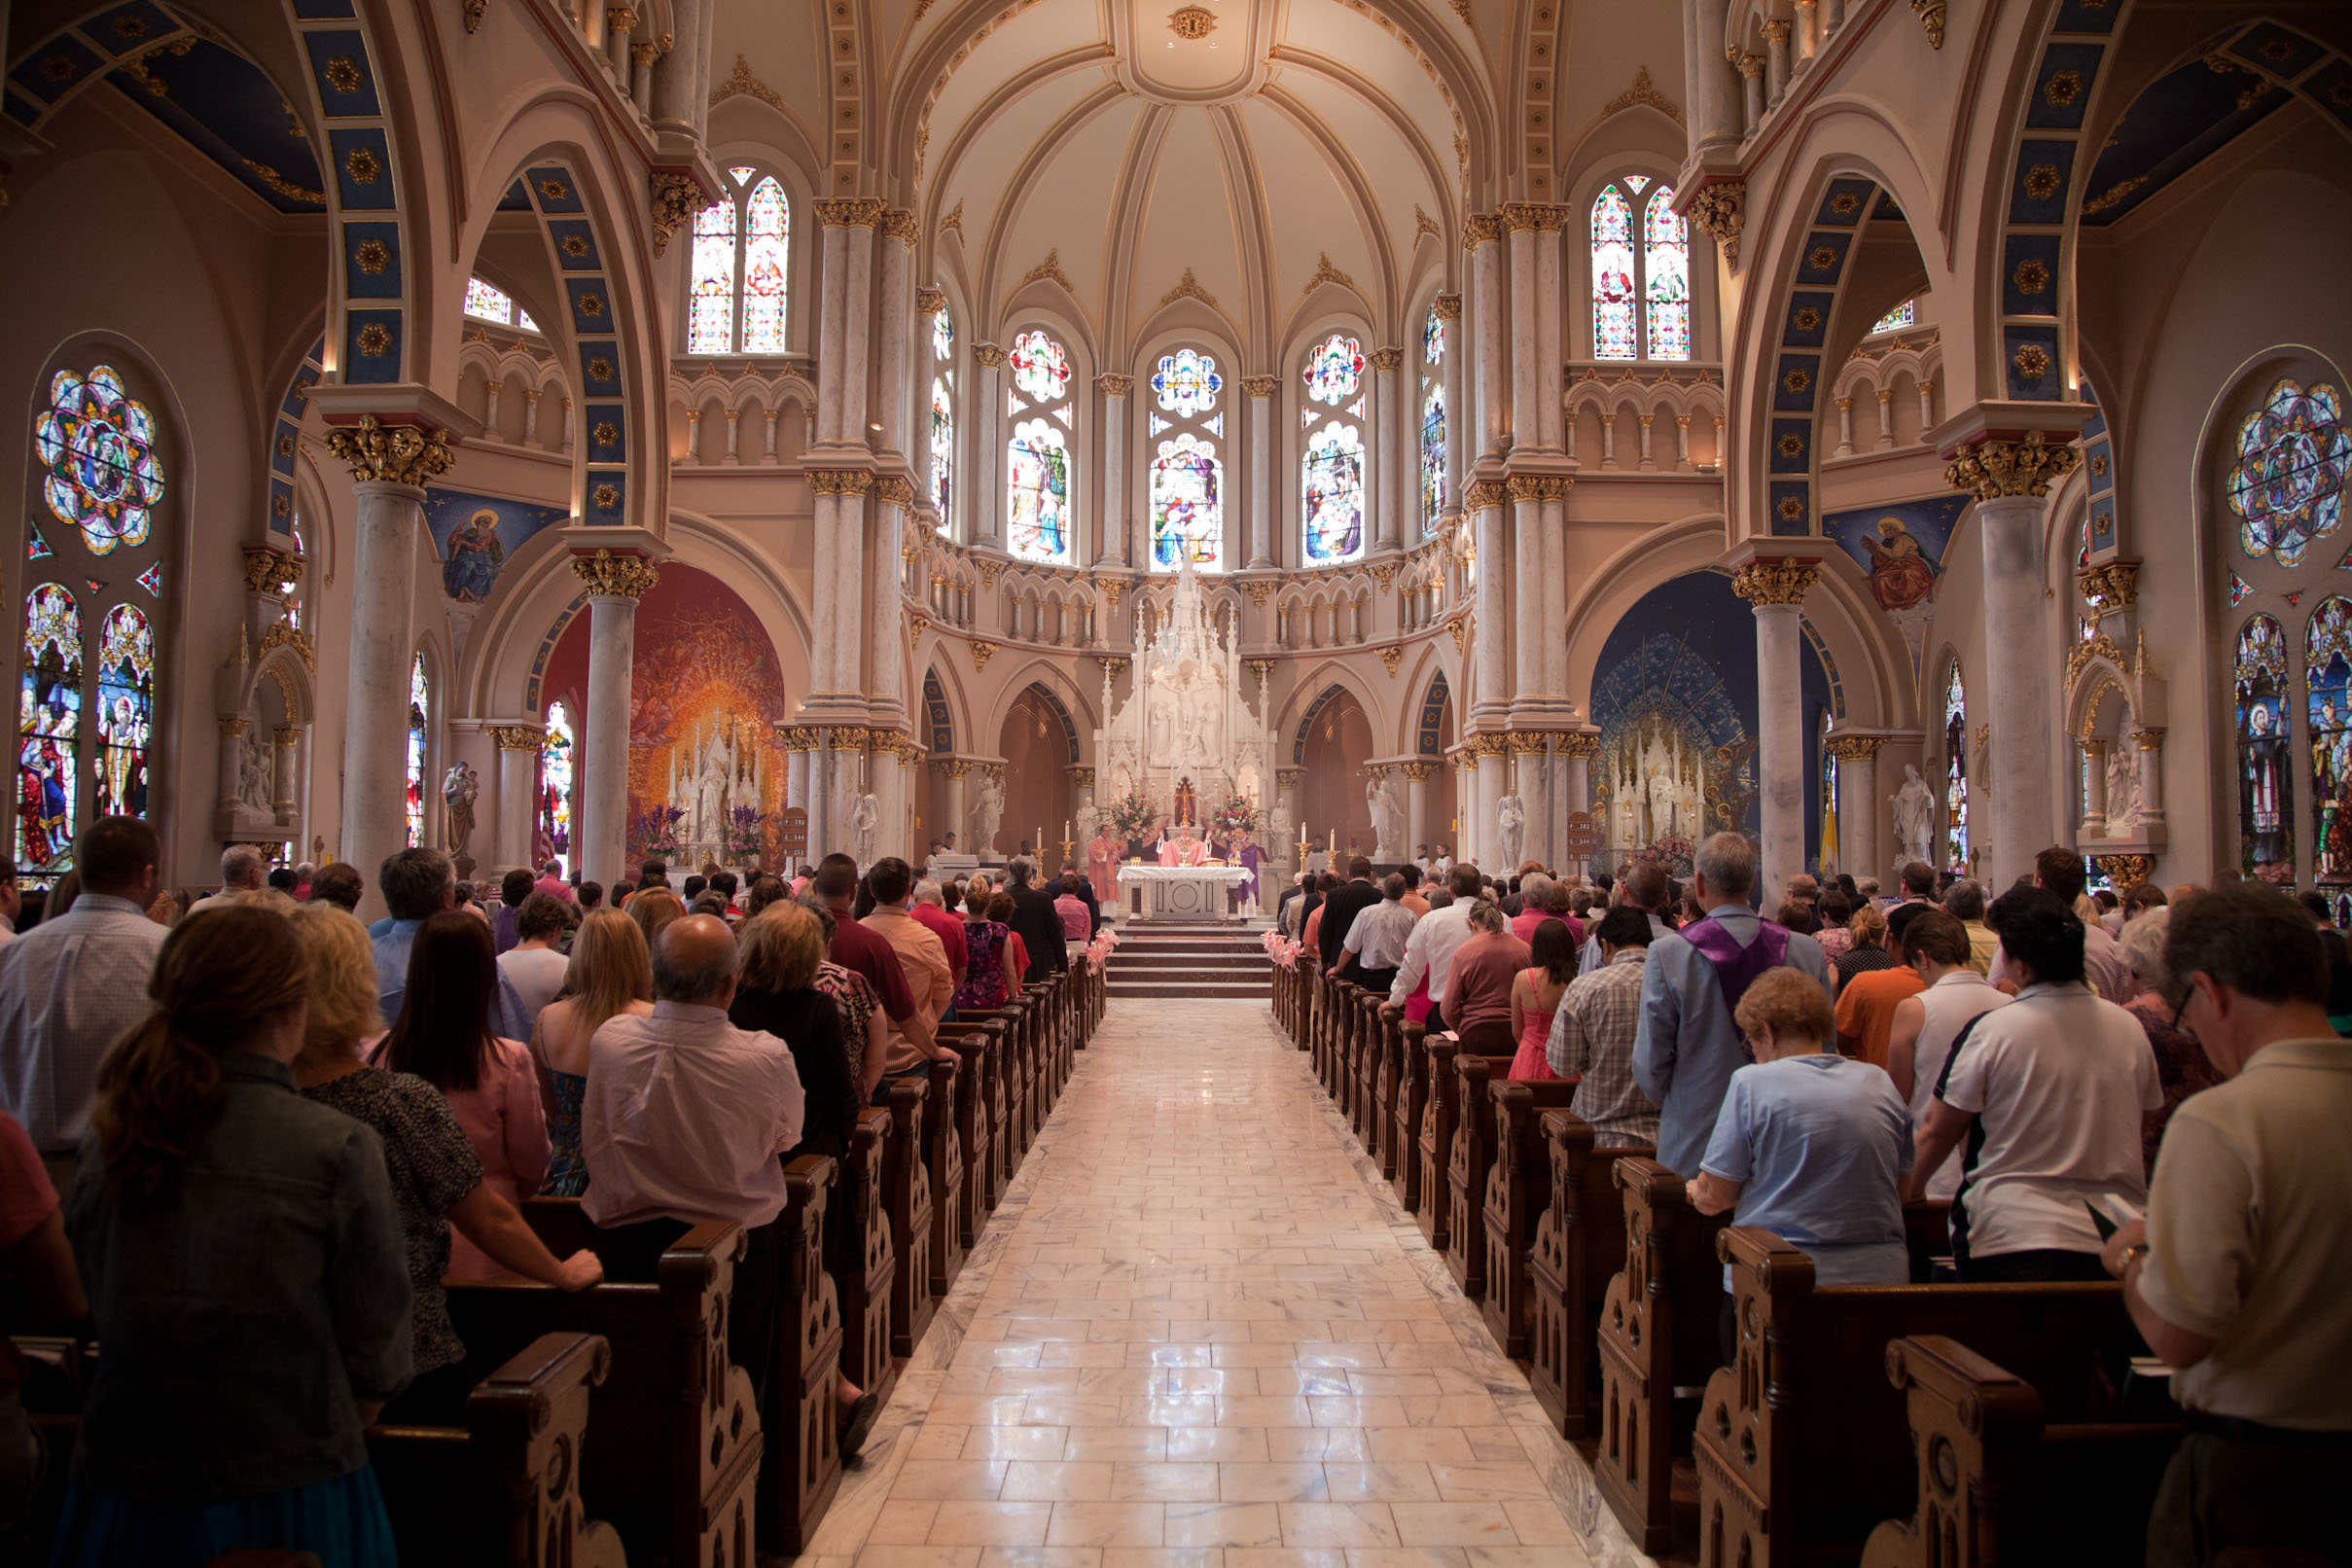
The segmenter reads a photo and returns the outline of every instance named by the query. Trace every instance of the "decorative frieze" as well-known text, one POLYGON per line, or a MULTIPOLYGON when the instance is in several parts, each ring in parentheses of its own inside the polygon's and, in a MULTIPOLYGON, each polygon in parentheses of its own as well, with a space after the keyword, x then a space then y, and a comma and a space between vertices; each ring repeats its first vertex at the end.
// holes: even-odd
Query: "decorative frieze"
POLYGON ((811 204, 822 228, 852 227, 877 228, 883 223, 888 204, 874 197, 832 197, 815 199, 811 204))

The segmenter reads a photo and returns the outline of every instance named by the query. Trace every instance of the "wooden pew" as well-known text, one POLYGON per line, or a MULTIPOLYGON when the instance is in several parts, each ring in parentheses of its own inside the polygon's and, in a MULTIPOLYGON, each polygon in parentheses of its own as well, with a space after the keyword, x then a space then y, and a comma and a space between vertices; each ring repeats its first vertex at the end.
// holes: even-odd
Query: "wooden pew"
POLYGON ((961 1052, 964 1064, 953 1081, 953 1131, 959 1146, 962 1177, 952 1195, 961 1250, 967 1251, 975 1244, 1001 1193, 1002 1184, 993 1173, 996 1138, 991 1122, 996 1080, 1003 1066, 1006 1027, 999 1019, 974 1023, 941 1024, 941 1042, 961 1052))
POLYGON ((891 1122, 884 1165, 884 1195, 896 1264, 890 1286, 890 1353, 900 1359, 909 1358, 931 1322, 936 1303, 930 1287, 934 1196, 929 1167, 925 1159, 924 1129, 931 1087, 927 1080, 909 1077, 888 1083, 891 1122))
POLYGON ((887 1147, 893 1119, 890 1110, 869 1108, 861 1112, 854 1129, 839 1200, 850 1207, 857 1265, 848 1277, 837 1280, 843 1337, 842 1373, 854 1383, 886 1402, 898 1376, 891 1353, 891 1285, 897 1260, 884 1197, 887 1147))
POLYGON ((1386 1040, 1381 1015, 1385 994, 1360 987, 1358 991, 1358 1047, 1351 1101, 1351 1121, 1368 1155, 1377 1159, 1383 1156, 1385 1141, 1379 1099, 1379 1080, 1386 1057, 1386 1040))
POLYGON ((1400 1142, 1396 1130, 1396 1096, 1402 1046, 1401 1016, 1387 1010, 1384 996, 1373 995, 1368 1024, 1374 1034, 1366 1096, 1369 1102, 1369 1118, 1377 1146, 1367 1150, 1378 1159, 1382 1178, 1394 1184, 1400 1164, 1400 1142))
POLYGON ((1602 1384, 1601 1427, 1593 1465, 1603 1499, 1643 1552, 1656 1557, 1674 1541, 1675 1472, 1680 1459, 1687 1496, 1696 1489, 1689 1458, 1697 1407, 1694 1398, 1676 1399, 1676 1389, 1697 1389, 1721 1361, 1719 1335, 1722 1267, 1713 1245, 1727 1219, 1700 1215, 1689 1205, 1684 1179, 1648 1158, 1632 1157, 1614 1160, 1610 1174, 1621 1193, 1625 1242, 1623 1265, 1608 1284, 1597 1337, 1602 1384))
POLYGON ((1949 1260, 1952 1252, 1949 1228, 1947 1202, 1921 1198, 1907 1202, 1903 1206, 1911 1283, 1931 1283, 1935 1263, 1949 1260))
POLYGON ((1405 1021, 1400 1011, 1395 1027, 1398 1033, 1397 1063, 1393 1088, 1389 1143, 1395 1157, 1392 1178, 1402 1207, 1408 1213, 1417 1212, 1425 1201, 1417 1140, 1426 1112, 1429 1079, 1429 1067, 1425 1024, 1405 1021))
POLYGON ((2079 1412, 2049 1408, 2034 1387, 1948 1336, 1900 1337, 1886 1347, 1888 1380, 1906 1396, 1918 1500, 1913 1516, 1879 1523, 1867 1540, 1862 1568, 1922 1568, 1964 1563, 1983 1568, 2081 1564, 2135 1568, 2145 1559, 2144 1531, 2166 1465, 2186 1429, 2175 1421, 2085 1422, 2066 1418, 2079 1412))
POLYGON ((1543 1127, 1543 1114, 1555 1110, 1564 1115, 1577 1090, 1574 1079, 1491 1083, 1492 1153, 1481 1197, 1485 1290, 1479 1307, 1488 1329, 1509 1358, 1526 1360, 1531 1314, 1529 1266, 1539 1216, 1546 1211, 1550 1194, 1550 1148, 1543 1127))
POLYGON ((1294 1041, 1300 1051, 1312 1053, 1316 1012, 1320 996, 1319 964, 1313 952, 1302 950, 1297 957, 1298 1005, 1293 1021, 1294 1041))
POLYGON ((955 1124, 958 1073, 944 1061, 931 1063, 930 1090, 921 1137, 922 1158, 928 1169, 932 1212, 931 1240, 928 1262, 928 1290, 934 1298, 944 1298, 960 1271, 966 1253, 958 1208, 963 1182, 962 1145, 955 1124))
POLYGON ((1549 1110, 1538 1116, 1548 1158, 1547 1207, 1537 1221, 1529 1254, 1528 1361, 1530 1385, 1537 1400, 1564 1438, 1583 1439, 1597 1428, 1600 1381, 1597 1332, 1609 1285, 1626 1259, 1625 1206, 1615 1182, 1615 1166, 1620 1158, 1653 1158, 1654 1146, 1595 1150, 1593 1128, 1567 1110, 1549 1110))
POLYGON ((824 1215, 837 1176, 837 1163, 827 1157, 802 1157, 786 1166, 787 1204, 778 1221, 780 1238, 788 1240, 779 1260, 776 1339, 771 1374, 777 1384, 769 1405, 777 1418, 765 1445, 764 1462, 774 1514, 774 1541, 787 1553, 802 1552, 837 1490, 841 1474, 838 1435, 839 1408, 836 1393, 843 1337, 837 1284, 822 1266, 824 1215))
POLYGON ((1457 1042, 1446 1038, 1426 1039, 1426 1097, 1416 1140, 1421 1202, 1415 1216, 1419 1229, 1434 1250, 1443 1251, 1451 1244, 1452 1207, 1449 1194, 1449 1173, 1458 1106, 1458 1086, 1453 1069, 1457 1042))
MULTIPOLYGON (((614 1279, 578 1294, 517 1279, 447 1287, 451 1322, 473 1356, 507 1363, 551 1332, 599 1335, 611 1347, 608 1376, 590 1404, 589 1431, 580 1449, 580 1494, 587 1509, 612 1522, 636 1560, 693 1563, 749 1561, 754 1550, 758 1485, 766 1440, 749 1376, 730 1358, 728 1336, 735 1263, 747 1245, 744 1231, 732 1224, 707 1224, 692 1228, 661 1255, 652 1280, 614 1279)), ((568 1200, 533 1200, 522 1207, 543 1238, 567 1251, 603 1240, 568 1200)))
POLYGON ((1491 1084, 1507 1079, 1512 1057, 1457 1053, 1452 1061, 1455 1089, 1454 1129, 1444 1172, 1449 1212, 1449 1231, 1444 1253, 1447 1267, 1469 1300, 1480 1300, 1486 1287, 1485 1196, 1487 1173, 1493 1159, 1495 1131, 1491 1099, 1491 1084))
POLYGON ((1695 1438, 1702 1562, 1770 1568, 1803 1561, 1854 1561, 1877 1522, 1912 1511, 1916 1472, 1903 1394, 1888 1385, 1885 1352, 1889 1340, 1916 1335, 1945 1335, 2032 1382, 2052 1407, 2087 1420, 2113 1419, 2120 1400, 2107 1371, 2144 1350, 2115 1282, 1815 1287, 1813 1259, 1762 1229, 1731 1228, 1719 1237, 1718 1252, 1731 1267, 1737 1338, 1734 1363, 1708 1377, 1695 1438))

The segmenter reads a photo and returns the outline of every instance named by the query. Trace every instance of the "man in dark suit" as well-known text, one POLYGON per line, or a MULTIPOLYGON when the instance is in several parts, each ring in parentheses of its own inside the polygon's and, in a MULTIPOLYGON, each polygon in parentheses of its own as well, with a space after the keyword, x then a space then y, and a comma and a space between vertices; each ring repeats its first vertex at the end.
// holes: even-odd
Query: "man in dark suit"
POLYGON ((1036 861, 1025 855, 1016 855, 1008 863, 1009 891, 1016 907, 1008 927, 1022 937, 1029 957, 1023 983, 1040 982, 1049 972, 1067 970, 1068 965, 1060 917, 1054 907, 1053 896, 1033 886, 1037 872, 1036 861))
POLYGON ((1327 974, 1336 972, 1340 958, 1342 943, 1357 914, 1367 908, 1381 902, 1381 892, 1372 879, 1372 864, 1366 856, 1351 856, 1347 869, 1350 879, 1325 898, 1318 945, 1321 962, 1327 974))

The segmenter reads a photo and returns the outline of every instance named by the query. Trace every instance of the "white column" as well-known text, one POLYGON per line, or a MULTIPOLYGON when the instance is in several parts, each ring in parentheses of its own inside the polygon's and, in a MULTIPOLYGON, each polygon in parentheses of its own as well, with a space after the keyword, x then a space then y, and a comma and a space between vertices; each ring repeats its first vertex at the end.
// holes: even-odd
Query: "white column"
POLYGON ((1849 395, 1835 399, 1838 415, 1838 443, 1835 451, 1835 456, 1843 457, 1854 455, 1854 448, 1852 408, 1853 400, 1849 395))
POLYGON ((1879 429, 1876 444, 1877 448, 1890 448, 1895 445, 1891 419, 1891 402, 1893 393, 1891 388, 1879 388, 1875 394, 1879 408, 1878 418, 1879 429))
POLYGON ((1501 452, 1502 434, 1510 418, 1504 377, 1508 364, 1504 334, 1508 308, 1504 293, 1498 222, 1492 214, 1473 214, 1465 220, 1466 243, 1471 247, 1474 295, 1471 305, 1476 317, 1476 409, 1479 458, 1501 452))
POLYGON ((1788 878, 1804 869, 1805 745, 1800 689, 1801 601, 1820 574, 1811 561, 1761 559, 1741 568, 1734 578, 1734 589, 1754 606, 1757 629, 1759 739, 1758 767, 1761 801, 1762 860, 1760 892, 1768 900, 1776 899, 1788 878))
POLYGON ((223 812, 235 811, 240 800, 242 739, 252 722, 241 715, 218 716, 220 743, 218 756, 216 809, 223 812))
POLYGON ((1750 53, 1742 53, 1735 62, 1741 81, 1742 111, 1744 133, 1752 134, 1760 123, 1764 109, 1764 92, 1762 75, 1764 63, 1764 56, 1750 53))
POLYGON ((1766 97, 1770 105, 1777 106, 1785 93, 1791 77, 1790 46, 1791 22, 1783 18, 1764 22, 1766 45, 1766 97))
POLYGON ((1511 573, 1507 570, 1503 482, 1489 480, 1473 486, 1469 500, 1473 513, 1479 590, 1473 613, 1473 648, 1475 697, 1463 711, 1466 716, 1501 717, 1509 712, 1511 692, 1505 632, 1509 615, 1505 584, 1511 573))
MULTIPOLYGON (((1542 606, 1545 571, 1541 504, 1542 481, 1539 476, 1514 475, 1505 481, 1512 504, 1512 547, 1509 573, 1494 573, 1490 566, 1481 574, 1480 616, 1503 613, 1505 605, 1504 588, 1508 585, 1514 654, 1508 689, 1515 711, 1541 695, 1545 670, 1541 640, 1547 624, 1542 606)), ((1481 550, 1482 566, 1487 558, 1481 550)))
POLYGON ((870 369, 874 312, 873 288, 879 201, 861 202, 861 219, 845 231, 845 255, 848 273, 845 302, 846 311, 841 378, 842 440, 851 445, 872 446, 872 433, 867 429, 872 402, 870 369))
POLYGON ((527 447, 537 445, 539 441, 538 425, 540 405, 543 394, 539 388, 528 388, 524 393, 526 411, 521 444, 527 447))
MULTIPOLYGON (((2129 738, 2137 748, 2140 795, 2138 814, 2141 837, 2151 841, 2164 829, 2164 809, 2162 802, 2162 742, 2165 731, 2161 729, 2133 731, 2129 738)), ((2123 738, 2120 736, 2115 744, 2124 744, 2123 738)))
MULTIPOLYGON (((2044 496, 2024 494, 1978 499, 1978 510, 1984 567, 1986 702, 1971 706, 1987 720, 1992 833, 1985 856, 1987 885, 1999 887, 2031 871, 2034 853, 2054 840, 2056 817, 2051 792, 2052 735, 2055 723, 2051 676, 2045 654, 2047 608, 2042 555, 2044 496)), ((1972 849, 1983 841, 1972 821, 1972 849)))
POLYGON ((1737 143, 1740 125, 1738 78, 1735 71, 1718 51, 1724 9, 1718 0, 1684 0, 1684 38, 1686 58, 1686 101, 1691 110, 1691 144, 1693 152, 1710 144, 1737 143))
POLYGON ((1538 208, 1539 224, 1533 235, 1536 264, 1536 354, 1537 426, 1529 434, 1546 452, 1564 452, 1564 386, 1565 361, 1562 230, 1571 219, 1571 209, 1563 205, 1549 204, 1538 208))
POLYGON ((899 476, 887 476, 876 482, 868 538, 871 554, 869 610, 865 618, 868 642, 866 691, 870 698, 873 722, 884 730, 895 731, 907 726, 905 626, 903 541, 908 537, 907 520, 916 500, 912 484, 899 476))
POLYGON ((1004 442, 1002 426, 1004 395, 1000 384, 1006 350, 1000 345, 979 342, 974 348, 977 412, 972 452, 973 481, 967 491, 963 537, 972 544, 990 550, 1002 550, 1004 500, 1001 479, 1004 442))
POLYGON ((627 784, 634 617, 639 597, 659 581, 655 566, 640 555, 599 552, 574 555, 572 567, 588 590, 590 614, 588 684, 580 741, 582 799, 574 856, 584 875, 615 886, 626 873, 627 784))
POLYGON ((1280 378, 1272 375, 1243 376, 1242 386, 1248 400, 1250 469, 1248 569, 1256 570, 1270 569, 1276 564, 1270 552, 1273 513, 1271 481, 1274 435, 1271 412, 1280 378))
POLYGON ((1376 552, 1389 554, 1401 551, 1404 532, 1401 520, 1406 490, 1404 453, 1410 448, 1406 433, 1409 421, 1402 416, 1410 400, 1400 394, 1401 369, 1405 358, 1404 350, 1396 347, 1375 348, 1370 358, 1374 374, 1372 435, 1378 445, 1376 552))
POLYGON ((1475 811, 1465 815, 1475 822, 1476 863, 1489 875, 1506 874, 1509 869, 1502 865, 1502 846, 1499 840, 1499 805, 1502 796, 1508 792, 1507 762, 1499 735, 1482 735, 1476 769, 1475 811))
POLYGON ((952 832, 957 835, 959 848, 968 853, 978 854, 970 845, 971 834, 967 823, 968 811, 967 780, 972 765, 965 760, 950 758, 938 763, 947 784, 945 811, 947 819, 935 829, 935 836, 944 837, 945 833, 952 832))
POLYGON ((777 461, 777 438, 780 407, 770 407, 765 410, 765 426, 764 462, 772 465, 777 461))
MULTIPOLYGON (((1102 462, 1099 518, 1100 543, 1096 559, 1097 566, 1125 566, 1128 562, 1130 510, 1125 459, 1128 437, 1128 400, 1133 384, 1132 375, 1107 373, 1096 377, 1095 384, 1103 397, 1103 422, 1100 447, 1102 462)), ((1150 542, 1147 537, 1142 546, 1142 560, 1150 560, 1150 542)))
MULTIPOLYGON (((2105 837, 2108 806, 2105 765, 2106 742, 2093 736, 2079 739, 2081 770, 2073 776, 2080 781, 2084 798, 2079 802, 2081 837, 2105 837)), ((2128 737, 2119 737, 2117 744, 2129 745, 2128 737)))
POLYGON ((848 203, 821 199, 815 205, 822 227, 818 333, 818 377, 815 445, 834 445, 846 440, 843 398, 848 310, 848 254, 850 228, 841 213, 848 203))
POLYGON ((273 813, 282 826, 291 823, 298 801, 299 779, 297 749, 303 734, 302 726, 289 724, 273 727, 273 764, 271 801, 273 813))
POLYGON ((1405 780, 1406 832, 1402 855, 1408 861, 1416 855, 1418 845, 1429 842, 1433 836, 1428 820, 1428 780, 1432 766, 1426 759, 1403 762, 1399 768, 1405 780))
POLYGON ((483 421, 483 438, 492 441, 498 440, 498 418, 500 402, 504 383, 496 379, 485 380, 485 411, 483 421))
POLYGON ((497 748, 496 765, 497 815, 491 865, 499 870, 525 866, 532 858, 536 810, 537 770, 543 735, 536 725, 496 725, 490 731, 497 748))
POLYGON ((928 336, 918 344, 911 342, 914 314, 912 254, 918 232, 912 211, 892 208, 884 214, 875 243, 880 247, 880 279, 876 309, 880 319, 879 392, 873 418, 882 427, 873 444, 878 452, 898 454, 914 448, 908 426, 910 384, 918 384, 911 361, 916 348, 929 361, 928 336))
POLYGON ((1831 739, 1831 750, 1838 760, 1837 823, 1839 870, 1859 878, 1875 874, 1891 887, 1893 867, 1884 859, 1878 823, 1885 803, 1878 798, 1876 755, 1881 743, 1877 737, 1855 736, 1831 739))
POLYGON ((1541 446, 1542 414, 1539 372, 1541 301, 1535 297, 1539 286, 1536 251, 1539 207, 1512 202, 1498 212, 1508 231, 1509 339, 1513 451, 1533 450, 1541 446))
POLYGON ((724 410, 726 425, 726 444, 722 461, 724 466, 734 466, 739 464, 739 429, 740 410, 731 408, 724 410))
POLYGON ((408 684, 413 655, 411 623, 415 540, 423 525, 424 489, 417 485, 364 479, 354 485, 357 514, 341 800, 340 857, 359 867, 368 885, 362 909, 379 913, 375 874, 380 862, 406 844, 406 768, 408 684))
POLYGON ((1565 550, 1565 492, 1571 481, 1563 478, 1550 480, 1540 513, 1544 551, 1544 586, 1539 605, 1538 645, 1541 656, 1542 693, 1565 709, 1569 685, 1568 653, 1564 616, 1567 602, 1565 550))

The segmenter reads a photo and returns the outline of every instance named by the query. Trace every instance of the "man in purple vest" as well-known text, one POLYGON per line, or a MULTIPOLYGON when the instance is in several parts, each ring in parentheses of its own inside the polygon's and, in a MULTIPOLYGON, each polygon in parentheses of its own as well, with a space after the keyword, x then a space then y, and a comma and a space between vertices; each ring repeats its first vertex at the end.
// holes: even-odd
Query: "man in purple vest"
POLYGON ((1660 1112, 1657 1159, 1687 1179, 1697 1175, 1732 1073, 1752 1059, 1732 1016, 1738 1001, 1757 977, 1773 967, 1791 966, 1827 987, 1825 956, 1815 940, 1761 917, 1750 906, 1758 873, 1756 846, 1743 836, 1726 831, 1708 837, 1696 851, 1693 893, 1706 917, 1651 943, 1646 961, 1632 1068, 1638 1086, 1660 1112))

